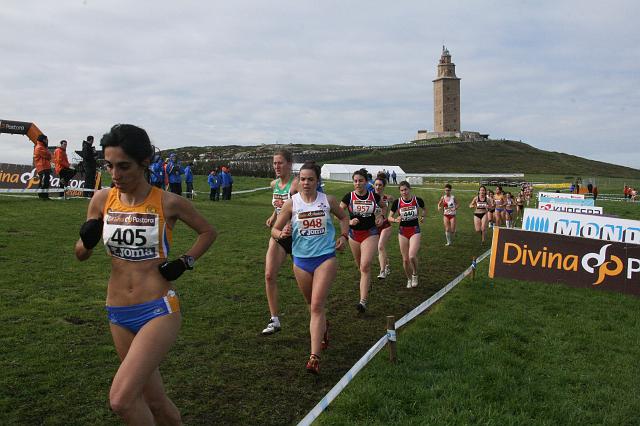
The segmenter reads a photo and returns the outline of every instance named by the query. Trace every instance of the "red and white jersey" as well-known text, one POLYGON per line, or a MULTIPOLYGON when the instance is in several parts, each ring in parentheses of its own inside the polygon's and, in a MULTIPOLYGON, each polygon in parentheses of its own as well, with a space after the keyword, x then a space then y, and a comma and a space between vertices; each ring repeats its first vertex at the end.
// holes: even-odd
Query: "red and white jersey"
POLYGON ((441 199, 441 204, 443 208, 443 214, 446 215, 451 216, 456 215, 455 195, 448 196, 444 195, 441 199))
POLYGON ((406 222, 419 219, 418 207, 419 207, 417 200, 415 195, 409 202, 404 201, 401 196, 398 200, 398 205, 399 215, 402 222, 406 222))
POLYGON ((350 199, 349 208, 350 213, 355 216, 367 217, 375 215, 377 205, 375 197, 373 192, 369 191, 366 199, 362 200, 356 195, 355 191, 352 191, 350 199))

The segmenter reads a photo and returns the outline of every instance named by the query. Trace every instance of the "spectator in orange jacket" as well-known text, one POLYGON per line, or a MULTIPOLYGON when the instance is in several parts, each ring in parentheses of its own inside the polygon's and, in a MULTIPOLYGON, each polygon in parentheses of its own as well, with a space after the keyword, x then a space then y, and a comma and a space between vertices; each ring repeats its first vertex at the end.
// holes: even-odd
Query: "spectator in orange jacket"
POLYGON ((67 140, 62 140, 59 147, 57 147, 54 153, 55 173, 59 176, 60 180, 59 187, 63 188, 69 185, 71 178, 75 175, 76 171, 70 168, 70 164, 66 152, 67 144, 67 140))
MULTIPOLYGON (((48 137, 42 133, 37 139, 36 145, 34 149, 34 156, 33 154, 35 168, 39 178, 39 189, 47 189, 50 187, 51 175, 51 154, 48 149, 48 137)), ((49 199, 48 192, 43 192, 38 194, 39 198, 46 200, 49 199)))

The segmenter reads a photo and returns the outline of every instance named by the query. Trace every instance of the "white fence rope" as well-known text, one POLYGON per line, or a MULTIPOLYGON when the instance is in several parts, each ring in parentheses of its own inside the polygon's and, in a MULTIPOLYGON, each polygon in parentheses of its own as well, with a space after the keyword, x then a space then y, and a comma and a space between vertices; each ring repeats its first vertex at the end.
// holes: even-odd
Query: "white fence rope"
MULTIPOLYGON (((346 387, 360 370, 385 346, 389 339, 389 335, 384 335, 366 352, 340 380, 298 424, 298 426, 306 426, 311 424, 346 387)), ((453 280, 435 294, 398 320, 395 324, 397 330, 423 312, 439 300, 459 283, 467 276, 471 274, 477 263, 490 256, 491 250, 487 250, 486 252, 479 256, 475 262, 453 280)))

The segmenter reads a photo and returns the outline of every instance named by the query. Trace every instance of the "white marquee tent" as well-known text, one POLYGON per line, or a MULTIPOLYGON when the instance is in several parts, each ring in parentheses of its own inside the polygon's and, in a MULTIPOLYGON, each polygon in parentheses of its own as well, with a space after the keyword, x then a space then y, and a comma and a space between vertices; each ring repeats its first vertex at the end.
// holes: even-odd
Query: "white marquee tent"
POLYGON ((338 164, 324 164, 321 169, 321 176, 323 180, 351 181, 353 173, 357 170, 364 168, 373 176, 375 177, 378 172, 383 170, 391 172, 395 170, 397 182, 405 180, 406 174, 403 169, 398 166, 386 165, 370 165, 338 164))

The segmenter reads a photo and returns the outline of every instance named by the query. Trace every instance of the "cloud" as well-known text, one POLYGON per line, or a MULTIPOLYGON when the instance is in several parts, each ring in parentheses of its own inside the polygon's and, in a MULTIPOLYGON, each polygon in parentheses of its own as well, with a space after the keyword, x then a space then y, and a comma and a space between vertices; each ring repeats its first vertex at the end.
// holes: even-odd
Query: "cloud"
MULTIPOLYGON (((2 89, 0 118, 34 122, 54 140, 68 139, 73 149, 88 134, 100 135, 116 122, 131 122, 145 127, 156 144, 163 148, 192 145, 251 144, 278 142, 357 144, 385 144, 406 142, 418 129, 433 128, 432 81, 443 42, 450 48, 462 84, 462 128, 525 141, 535 146, 638 167, 640 157, 632 142, 640 114, 639 77, 640 38, 634 19, 640 7, 633 1, 595 2, 453 2, 437 4, 411 0, 397 4, 379 1, 336 2, 250 1, 225 2, 113 1, 56 2, 8 0, 0 11, 0 48, 8 59, 0 70, 2 89)), ((30 162, 30 144, 13 142, 16 137, 1 135, 6 160, 30 162)))

